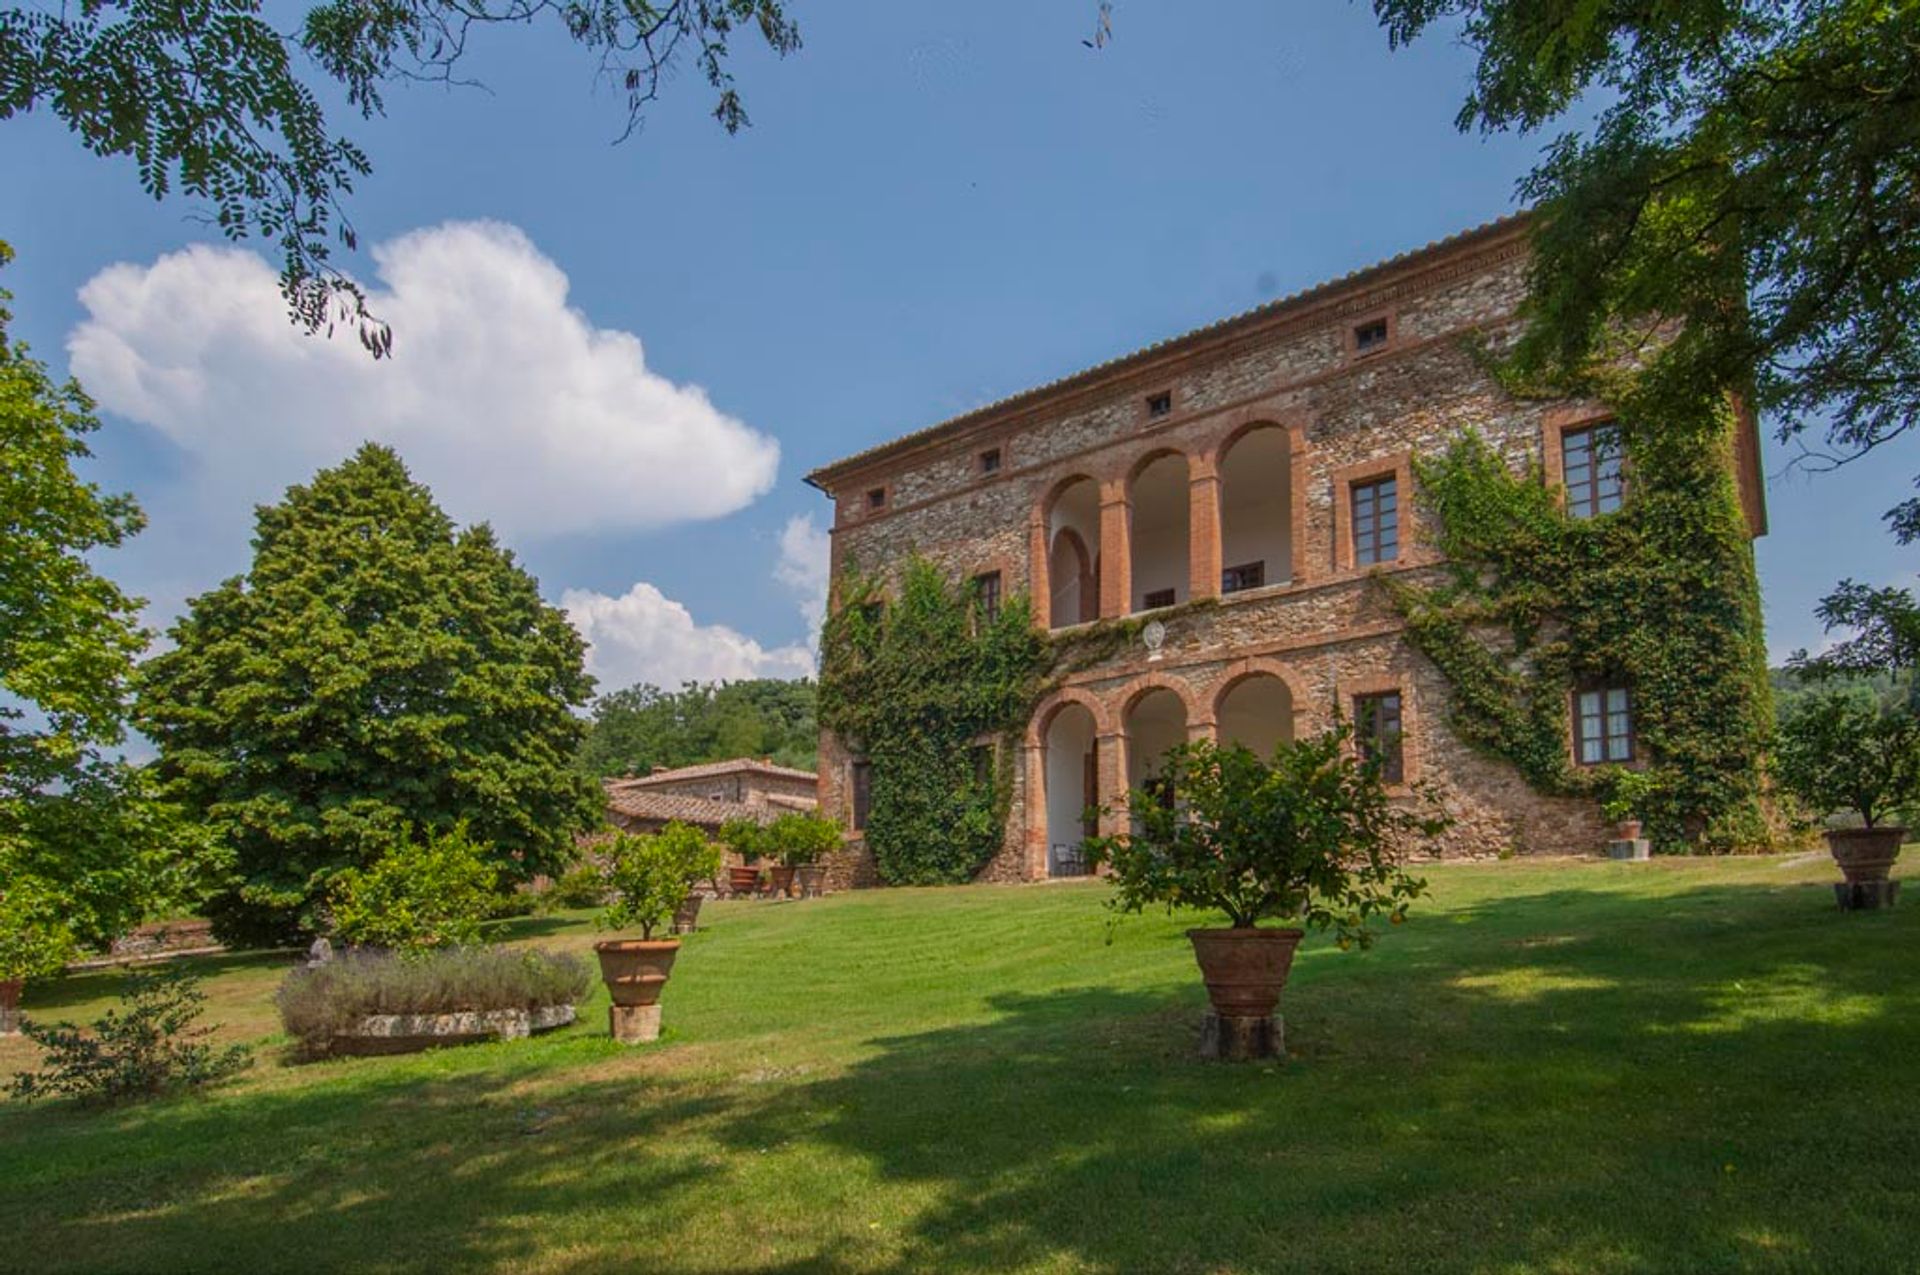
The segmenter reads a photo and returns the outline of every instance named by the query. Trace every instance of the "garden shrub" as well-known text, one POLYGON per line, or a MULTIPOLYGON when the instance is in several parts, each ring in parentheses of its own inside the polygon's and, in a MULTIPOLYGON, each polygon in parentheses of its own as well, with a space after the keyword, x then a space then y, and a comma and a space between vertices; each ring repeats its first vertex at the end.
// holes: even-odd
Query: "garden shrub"
POLYGON ((397 843, 366 869, 349 869, 336 874, 330 893, 336 933, 348 943, 411 950, 472 944, 479 940, 481 922, 490 916, 499 899, 496 874, 463 824, 448 832, 430 832, 424 840, 397 843))
POLYGON ((109 1104, 205 1087, 223 1081, 251 1064, 251 1050, 243 1044, 217 1048, 205 1041, 216 1028, 197 1024, 206 999, 199 974, 184 966, 129 974, 123 1008, 108 1011, 87 1030, 65 1022, 45 1027, 29 1019, 22 1023, 23 1033, 44 1051, 42 1070, 16 1076, 10 1091, 23 1101, 68 1095, 88 1104, 109 1104))
POLYGON ((607 880, 612 900, 603 915, 601 924, 610 929, 640 928, 644 939, 651 939, 655 928, 667 922, 686 900, 695 882, 715 876, 722 863, 722 850, 699 829, 676 821, 651 835, 616 834, 607 850, 607 880))
POLYGON ((275 994, 283 1026, 310 1054, 324 1051, 332 1038, 370 1015, 424 1015, 516 1009, 536 1009, 579 1002, 592 984, 587 964, 576 956, 530 950, 480 947, 402 954, 349 952, 333 960, 291 972, 275 994))
POLYGON ((548 911, 570 910, 603 906, 607 898, 607 885, 605 875, 597 864, 585 863, 571 869, 555 880, 540 897, 541 908, 548 911))
POLYGON ((741 857, 744 864, 751 865, 774 853, 768 825, 749 817, 737 816, 724 821, 718 829, 718 840, 741 857))

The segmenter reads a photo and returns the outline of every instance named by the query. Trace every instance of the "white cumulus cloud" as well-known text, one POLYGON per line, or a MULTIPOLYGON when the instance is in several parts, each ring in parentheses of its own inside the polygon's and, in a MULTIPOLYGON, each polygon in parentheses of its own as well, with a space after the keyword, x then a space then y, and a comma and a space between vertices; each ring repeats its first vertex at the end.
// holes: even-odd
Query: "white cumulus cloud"
POLYGON ((448 223, 404 235, 373 249, 378 281, 369 289, 371 309, 395 327, 394 357, 376 363, 349 337, 308 336, 289 324, 274 272, 258 255, 238 248, 195 246, 144 265, 116 264, 95 275, 79 293, 88 315, 68 337, 72 369, 104 408, 158 429, 191 457, 182 506, 213 505, 239 512, 340 460, 366 439, 392 444, 459 522, 490 521, 510 538, 645 528, 724 515, 744 507, 772 487, 778 463, 778 443, 716 408, 701 387, 676 383, 648 366, 640 337, 597 325, 568 303, 568 276, 512 225, 448 223))
POLYGON ((815 657, 810 645, 791 645, 769 648, 728 626, 699 624, 684 605, 667 597, 652 585, 640 581, 619 598, 594 591, 573 589, 565 592, 560 603, 590 646, 587 664, 603 693, 644 681, 671 690, 688 681, 728 681, 752 678, 800 678, 814 675, 815 657))
POLYGON ((816 645, 825 615, 830 577, 830 534, 809 516, 798 514, 789 520, 781 533, 778 558, 774 570, 775 579, 796 594, 810 633, 816 645))

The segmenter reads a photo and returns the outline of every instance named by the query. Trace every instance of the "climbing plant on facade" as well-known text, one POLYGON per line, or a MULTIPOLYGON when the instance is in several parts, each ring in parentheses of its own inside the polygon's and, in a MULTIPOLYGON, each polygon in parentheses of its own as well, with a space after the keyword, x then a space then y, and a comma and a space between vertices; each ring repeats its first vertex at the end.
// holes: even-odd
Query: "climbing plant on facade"
POLYGON ((819 707, 823 723, 871 763, 870 807, 864 832, 880 878, 891 884, 955 883, 970 880, 999 850, 1011 795, 1012 748, 993 747, 1021 725, 1051 662, 1048 638, 1035 628, 1025 599, 1012 599, 990 615, 974 585, 950 580, 930 561, 916 557, 907 562, 893 597, 884 597, 880 581, 854 573, 840 581, 838 607, 823 632, 819 707))
POLYGON ((1514 764, 1537 790, 1563 795, 1612 796, 1623 772, 1619 766, 1576 766, 1569 749, 1572 694, 1581 682, 1623 683, 1631 689, 1636 749, 1650 779, 1638 803, 1651 837, 1668 846, 1725 849, 1766 840, 1758 780, 1771 712, 1752 548, 1731 474, 1732 413, 1723 403, 1697 404, 1655 385, 1599 376, 1576 390, 1617 404, 1629 499, 1615 512, 1584 519, 1572 517, 1537 472, 1520 476, 1481 436, 1466 434, 1442 455, 1415 463, 1433 542, 1450 564, 1444 581, 1427 587, 1380 578, 1407 621, 1410 639, 1437 664, 1452 685, 1451 725, 1466 742, 1514 764), (1639 426, 1658 405, 1660 430, 1639 426))

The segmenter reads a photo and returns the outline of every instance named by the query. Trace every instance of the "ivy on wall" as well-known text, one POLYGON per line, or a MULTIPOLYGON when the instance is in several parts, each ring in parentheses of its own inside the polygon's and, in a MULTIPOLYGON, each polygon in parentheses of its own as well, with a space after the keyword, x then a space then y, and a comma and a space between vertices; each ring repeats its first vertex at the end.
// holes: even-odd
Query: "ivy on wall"
POLYGON ((1518 476, 1482 437, 1467 433, 1442 455, 1415 463, 1436 546, 1449 562, 1445 582, 1427 588, 1379 577, 1407 624, 1409 636, 1451 683, 1450 724, 1463 741, 1511 762, 1539 792, 1607 798, 1620 787, 1622 768, 1575 766, 1570 749, 1572 693, 1584 681, 1624 682, 1631 690, 1637 750, 1652 790, 1636 803, 1650 837, 1665 848, 1735 849, 1768 841, 1759 780, 1771 714, 1754 557, 1732 476, 1733 413, 1724 404, 1692 405, 1662 399, 1654 388, 1619 380, 1579 387, 1617 404, 1629 497, 1618 511, 1584 520, 1570 516, 1537 472, 1518 476), (1658 408, 1659 428, 1637 425, 1658 408))
MULTIPOLYGON (((1112 658, 1138 639, 1148 617, 1104 619, 1057 634, 1038 630, 1026 598, 1010 597, 993 618, 986 616, 975 584, 950 580, 931 562, 917 555, 906 561, 893 598, 886 599, 879 579, 856 572, 841 577, 837 607, 823 631, 818 713, 823 724, 872 765, 865 837, 881 879, 890 884, 950 884, 971 881, 1001 849, 1012 796, 1016 743, 1038 701, 1070 674, 1112 658)), ((1218 604, 1205 598, 1154 615, 1162 619, 1218 604)))
POLYGON ((989 618, 974 584, 949 582, 934 564, 916 556, 906 564, 895 598, 884 600, 877 580, 856 574, 842 578, 837 609, 823 631, 819 707, 822 723, 871 763, 870 801, 865 833, 880 879, 890 884, 960 883, 971 879, 999 849, 1010 800, 1013 749, 991 745, 1020 723, 1050 662, 1047 637, 1035 628, 1025 599, 1011 598, 989 618))

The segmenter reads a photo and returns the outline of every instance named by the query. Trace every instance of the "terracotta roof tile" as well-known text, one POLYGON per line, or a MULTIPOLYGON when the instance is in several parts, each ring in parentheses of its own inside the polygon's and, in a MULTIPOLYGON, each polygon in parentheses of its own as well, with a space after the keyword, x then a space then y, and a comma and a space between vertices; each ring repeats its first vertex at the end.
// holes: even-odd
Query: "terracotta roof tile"
POLYGON ((733 818, 744 817, 762 824, 770 823, 778 812, 768 807, 678 794, 637 791, 623 791, 609 793, 608 807, 612 814, 634 819, 682 822, 711 829, 733 818))
POLYGON ((692 765, 648 774, 618 777, 604 781, 609 789, 633 789, 744 772, 754 772, 772 777, 817 783, 817 775, 813 772, 782 766, 760 758, 736 758, 722 761, 692 765))

